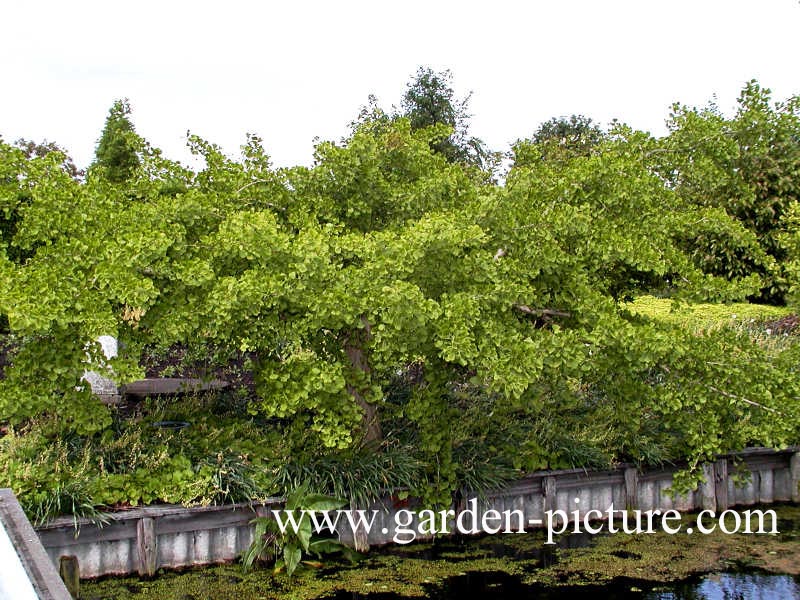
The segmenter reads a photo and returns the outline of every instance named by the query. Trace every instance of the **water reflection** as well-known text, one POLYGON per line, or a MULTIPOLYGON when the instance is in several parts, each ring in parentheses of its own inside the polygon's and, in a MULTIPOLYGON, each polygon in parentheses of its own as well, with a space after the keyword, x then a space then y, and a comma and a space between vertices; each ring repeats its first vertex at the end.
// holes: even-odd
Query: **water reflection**
MULTIPOLYGON (((588 598, 598 600, 800 600, 800 579, 787 575, 780 575, 745 573, 729 573, 710 575, 689 581, 655 587, 632 580, 618 581, 612 584, 556 587, 547 587, 523 584, 518 577, 499 572, 471 572, 448 579, 442 584, 430 587, 425 597, 431 600, 570 600, 577 598, 588 598)), ((389 592, 369 593, 340 592, 331 596, 327 596, 325 600, 412 600, 403 596, 389 592)))
POLYGON ((645 596, 648 600, 800 600, 800 581, 796 578, 786 575, 750 574, 726 574, 708 576, 697 582, 690 582, 674 585, 672 590, 660 592, 653 592, 645 596))

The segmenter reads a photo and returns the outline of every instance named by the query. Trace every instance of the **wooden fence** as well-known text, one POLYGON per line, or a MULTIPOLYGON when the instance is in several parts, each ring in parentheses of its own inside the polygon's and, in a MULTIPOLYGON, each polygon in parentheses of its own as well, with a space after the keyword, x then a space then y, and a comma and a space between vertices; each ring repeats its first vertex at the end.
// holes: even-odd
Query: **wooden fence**
MULTIPOLYGON (((613 503, 614 509, 669 510, 689 511, 703 509, 722 511, 729 507, 789 501, 800 502, 800 448, 786 450, 750 449, 704 465, 706 483, 687 495, 674 498, 666 493, 678 468, 664 468, 640 472, 630 465, 603 472, 580 470, 544 471, 530 474, 506 488, 488 494, 478 502, 481 511, 520 510, 524 515, 526 523, 537 520, 544 522, 547 510, 563 510, 571 516, 576 509, 581 520, 588 510, 606 511, 613 503)), ((232 561, 251 544, 253 533, 252 519, 258 515, 271 515, 271 510, 282 508, 282 499, 276 498, 257 505, 244 504, 189 508, 177 506, 151 506, 112 514, 112 523, 100 528, 82 519, 79 532, 75 532, 71 518, 60 518, 38 528, 39 538, 53 562, 59 565, 63 557, 74 557, 79 565, 82 579, 105 575, 137 573, 148 576, 161 568, 172 568, 232 561)), ((397 506, 388 498, 368 509, 379 511, 369 533, 357 541, 350 527, 341 521, 337 530, 344 543, 378 545, 392 543, 398 533, 397 517, 400 510, 408 510, 408 506, 397 506)), ((457 514, 467 510, 474 496, 466 496, 455 509, 457 514)), ((483 529, 481 523, 470 523, 479 531, 483 529)), ((407 528, 414 528, 418 521, 412 521, 407 528)))

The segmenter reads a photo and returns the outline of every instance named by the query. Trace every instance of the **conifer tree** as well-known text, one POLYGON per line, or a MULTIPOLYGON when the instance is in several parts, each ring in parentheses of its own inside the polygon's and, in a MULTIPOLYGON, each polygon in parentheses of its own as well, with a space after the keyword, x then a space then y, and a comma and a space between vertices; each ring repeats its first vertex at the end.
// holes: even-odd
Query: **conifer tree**
POLYGON ((115 101, 111 108, 96 149, 96 159, 94 164, 104 168, 104 177, 112 183, 118 184, 129 180, 133 173, 140 163, 139 156, 137 150, 140 145, 140 140, 129 117, 131 110, 127 99, 115 101))

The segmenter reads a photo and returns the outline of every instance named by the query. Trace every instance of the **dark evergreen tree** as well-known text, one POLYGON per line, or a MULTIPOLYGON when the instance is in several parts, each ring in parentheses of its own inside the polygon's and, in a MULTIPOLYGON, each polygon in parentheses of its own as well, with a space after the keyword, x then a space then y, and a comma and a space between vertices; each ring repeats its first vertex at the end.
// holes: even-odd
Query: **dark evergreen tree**
POLYGON ((607 135, 591 118, 581 115, 572 115, 568 117, 555 117, 541 124, 530 139, 519 141, 514 145, 514 165, 523 166, 537 160, 562 161, 578 156, 587 156, 591 155, 607 135))
POLYGON ((96 149, 96 159, 94 164, 104 168, 104 175, 107 180, 113 183, 121 183, 128 180, 140 163, 138 151, 141 145, 139 136, 135 132, 134 127, 129 117, 131 111, 128 99, 115 101, 109 112, 105 125, 96 149))
POLYGON ((486 148, 482 141, 468 134, 470 114, 467 110, 471 94, 462 99, 456 98, 452 85, 452 75, 450 71, 434 72, 430 67, 419 67, 413 80, 409 82, 401 103, 401 116, 409 118, 413 130, 442 124, 452 128, 452 134, 448 137, 440 140, 432 145, 433 150, 445 156, 450 162, 474 165, 483 168, 487 167, 492 155, 486 148))
POLYGON ((605 136, 603 130, 588 117, 574 114, 569 117, 555 117, 543 123, 534 134, 533 141, 540 144, 554 142, 561 146, 570 150, 575 155, 587 155, 605 136))

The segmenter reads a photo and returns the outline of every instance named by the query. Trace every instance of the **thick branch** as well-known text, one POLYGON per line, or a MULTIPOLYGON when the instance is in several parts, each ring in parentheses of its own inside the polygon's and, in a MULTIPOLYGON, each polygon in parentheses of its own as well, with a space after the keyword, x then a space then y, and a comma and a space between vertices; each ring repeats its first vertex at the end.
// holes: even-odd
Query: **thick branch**
POLYGON ((571 313, 564 311, 552 309, 539 309, 531 308, 525 305, 514 305, 513 307, 523 313, 539 317, 563 317, 567 318, 572 316, 571 313))

